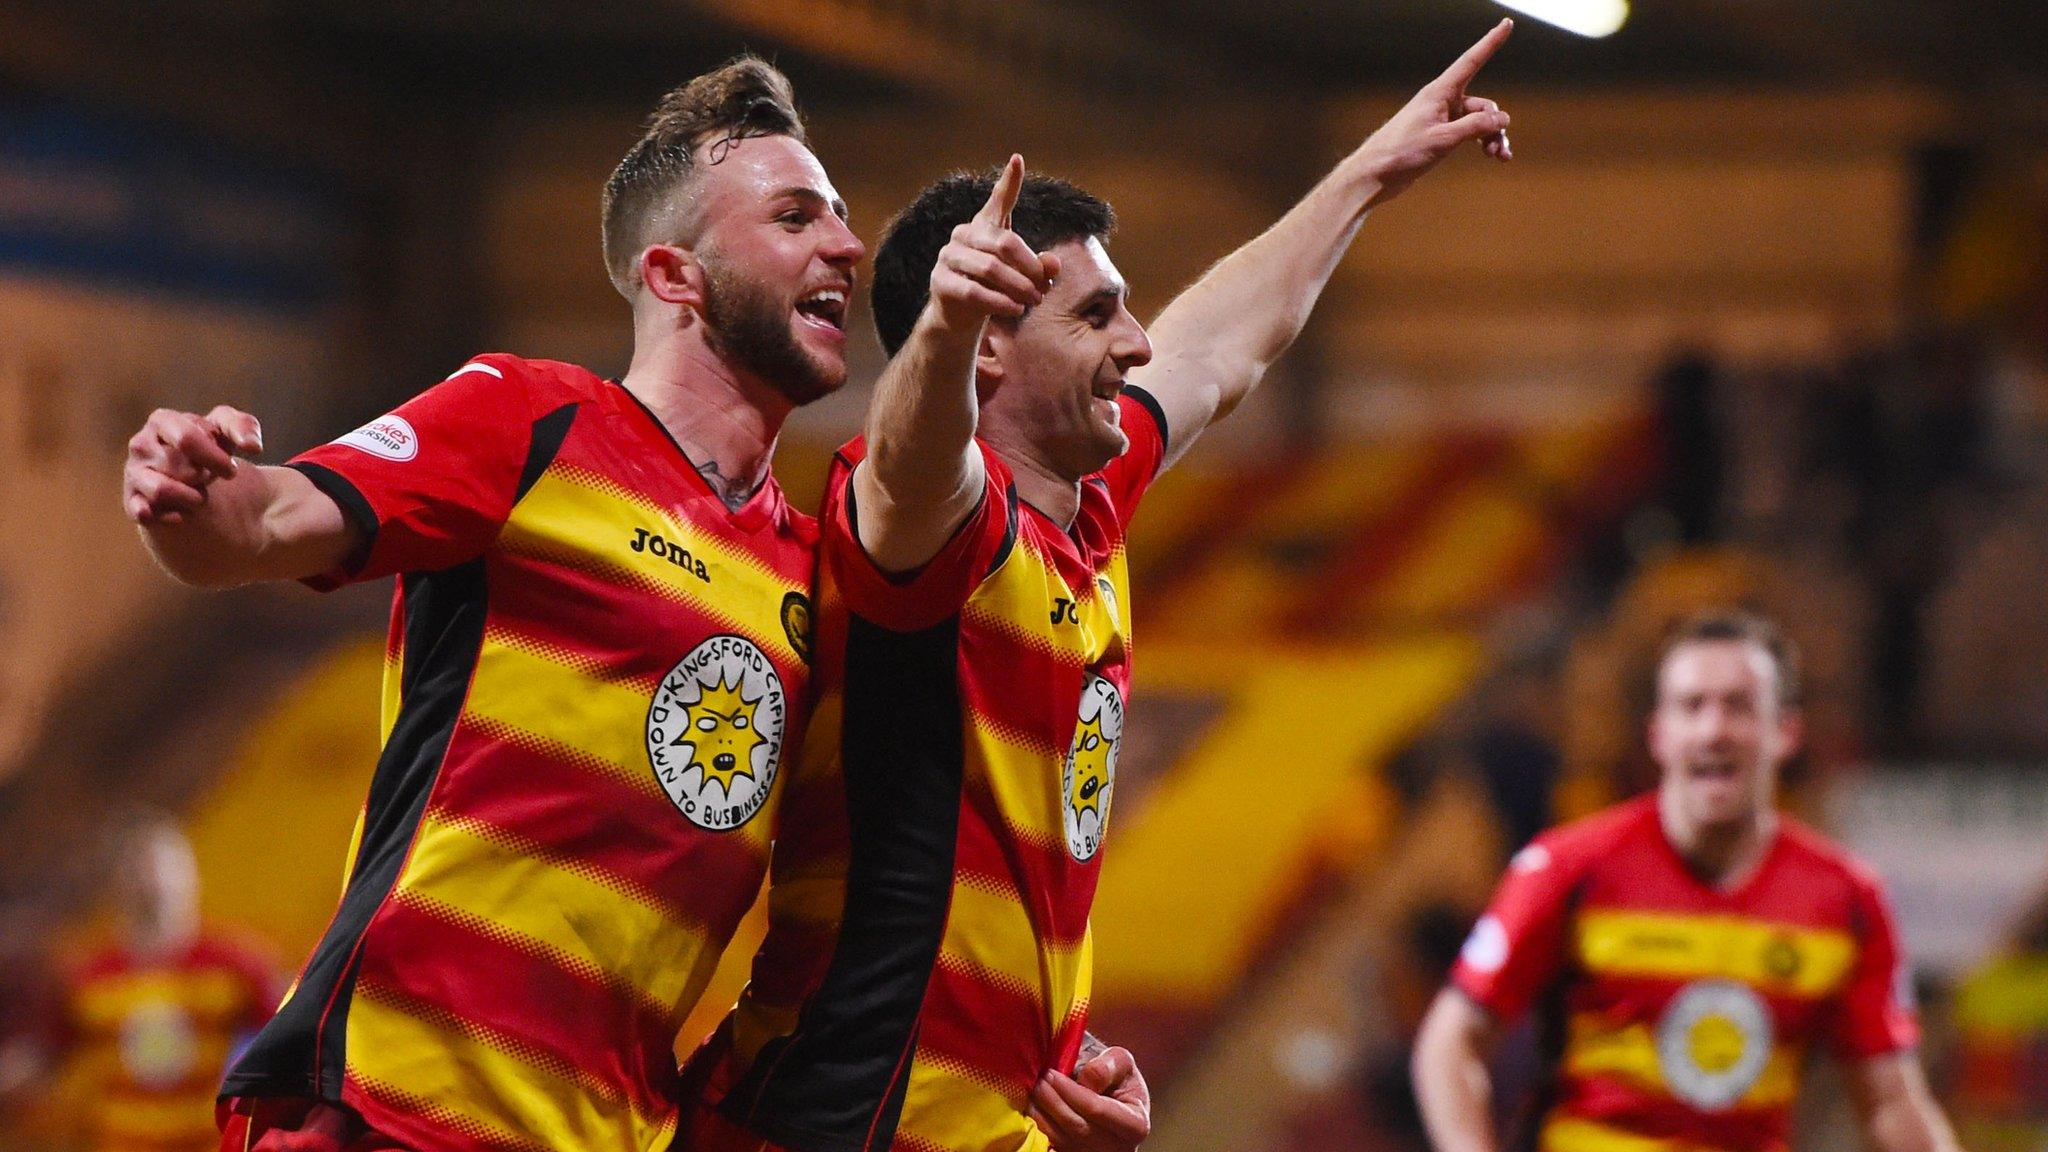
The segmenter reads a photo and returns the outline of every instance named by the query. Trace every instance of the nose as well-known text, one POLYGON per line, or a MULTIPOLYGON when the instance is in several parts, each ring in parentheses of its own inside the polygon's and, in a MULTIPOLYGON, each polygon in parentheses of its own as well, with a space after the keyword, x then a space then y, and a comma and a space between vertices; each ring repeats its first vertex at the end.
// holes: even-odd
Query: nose
POLYGON ((827 214, 829 219, 827 236, 821 250, 824 259, 835 266, 849 269, 863 258, 866 252, 865 245, 846 223, 835 215, 827 214))
POLYGON ((1128 310, 1120 307, 1117 319, 1117 332, 1111 348, 1111 357, 1125 371, 1149 363, 1153 357, 1153 346, 1144 328, 1128 310))

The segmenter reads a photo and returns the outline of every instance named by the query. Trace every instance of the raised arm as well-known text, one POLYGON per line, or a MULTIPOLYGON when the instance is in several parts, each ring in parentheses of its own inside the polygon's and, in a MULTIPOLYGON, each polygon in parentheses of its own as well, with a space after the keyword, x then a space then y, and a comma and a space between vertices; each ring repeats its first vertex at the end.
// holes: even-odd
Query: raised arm
POLYGON ((1466 87, 1512 32, 1512 21, 1504 19, 1366 140, 1271 228, 1218 263, 1170 304, 1149 327, 1156 357, 1131 378, 1159 400, 1173 437, 1165 463, 1173 464, 1207 425, 1232 411, 1299 335, 1324 287, 1370 211, 1398 194, 1463 144, 1479 139, 1498 161, 1512 159, 1506 134, 1509 118, 1494 101, 1466 94, 1466 87))
POLYGON ((260 425, 252 415, 222 405, 205 416, 159 409, 130 441, 123 479, 123 505, 153 556, 176 579, 195 586, 221 587, 261 580, 304 578, 332 569, 362 544, 362 531, 350 522, 335 502, 294 469, 244 464, 262 450, 260 425))
POLYGON ((1487 1061, 1494 1039, 1494 1026, 1487 1012, 1457 988, 1447 987, 1435 998, 1423 1021, 1412 1051, 1411 1072, 1416 1099, 1432 1145, 1439 1152, 1496 1152, 1498 1144, 1491 1120, 1493 1100, 1487 1061))
POLYGON ((1871 1147, 1881 1152, 1961 1152, 1952 1129, 1933 1098, 1916 1055, 1910 1050, 1879 1055, 1853 1062, 1845 1071, 1851 1094, 1871 1147))
POLYGON ((987 201, 974 220, 955 229, 931 275, 929 301, 905 342, 879 377, 866 424, 867 456, 852 474, 859 540, 871 559, 886 571, 908 572, 931 560, 975 509, 987 482, 984 462, 972 442, 979 416, 974 364, 990 317, 1017 318, 1040 302, 1059 266, 1056 256, 1036 254, 1010 227, 1010 215, 1023 184, 1023 158, 1013 155, 987 201))

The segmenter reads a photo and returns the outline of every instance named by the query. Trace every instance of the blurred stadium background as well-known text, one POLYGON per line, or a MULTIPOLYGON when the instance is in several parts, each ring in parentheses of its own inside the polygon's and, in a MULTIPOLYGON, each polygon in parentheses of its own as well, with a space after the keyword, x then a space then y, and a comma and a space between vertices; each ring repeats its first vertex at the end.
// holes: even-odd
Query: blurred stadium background
MULTIPOLYGON (((1299 345, 1258 396, 1156 491, 1133 542, 1142 653, 1114 840, 1098 905, 1097 1031, 1137 1049, 1157 1094, 1156 1150, 1417 1148, 1404 1082, 1406 1038, 1508 852, 1539 828, 1645 786, 1639 687, 1657 630, 1693 605, 1738 599, 1779 613, 1810 655, 1812 740, 1786 798, 1888 873, 1935 1027, 1927 1058, 1972 1149, 2038 1149, 2048 1137, 2048 198, 2048 9, 2030 2, 1641 0, 1619 35, 1587 41, 1527 20, 1478 86, 1514 113, 1515 165, 1456 160, 1370 222, 1299 345)), ((1015 151, 1112 199, 1124 221, 1114 249, 1142 316, 1270 220, 1500 13, 1485 1, 694 0, 401 3, 390 0, 0 1, 0 538, 0 1033, 32 1038, 53 1007, 49 975, 104 927, 113 827, 142 804, 180 813, 198 847, 207 913, 262 935, 280 962, 297 963, 325 923, 372 760, 387 588, 187 593, 154 572, 113 498, 123 442, 152 407, 233 403, 259 413, 276 458, 343 431, 491 348, 623 370, 630 332, 598 259, 597 190, 661 91, 746 47, 772 55, 795 79, 819 150, 867 239, 931 176, 1015 151)), ((854 429, 880 356, 861 319, 853 387, 794 421, 776 461, 786 487, 811 504, 829 448, 854 429)), ((61 1088, 0 1056, 0 1148, 61 1147, 61 1088)), ((1846 1147, 1839 1093, 1819 1091, 1803 1127, 1808 1148, 1846 1147)))

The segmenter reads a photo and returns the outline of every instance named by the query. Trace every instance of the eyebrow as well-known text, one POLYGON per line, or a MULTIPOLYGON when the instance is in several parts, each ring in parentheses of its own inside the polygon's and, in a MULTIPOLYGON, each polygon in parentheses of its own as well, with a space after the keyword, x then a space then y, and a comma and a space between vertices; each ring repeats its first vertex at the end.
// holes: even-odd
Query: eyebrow
POLYGON ((790 186, 781 190, 780 196, 797 200, 809 206, 823 205, 829 208, 840 220, 845 221, 849 218, 848 208, 844 201, 836 197, 829 200, 813 189, 801 186, 790 186))
POLYGON ((1127 295, 1128 285, 1120 281, 1116 281, 1106 284, 1082 300, 1076 307, 1076 312, 1086 312, 1102 303, 1118 303, 1127 295))

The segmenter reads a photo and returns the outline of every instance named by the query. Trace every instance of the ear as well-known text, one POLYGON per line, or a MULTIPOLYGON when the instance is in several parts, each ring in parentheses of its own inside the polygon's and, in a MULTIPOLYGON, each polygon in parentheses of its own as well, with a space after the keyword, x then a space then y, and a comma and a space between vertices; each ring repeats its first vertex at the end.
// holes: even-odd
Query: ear
POLYGON ((977 352, 975 368, 977 391, 981 399, 986 399, 1004 379, 1003 349, 1009 342, 1010 333, 1003 331, 1001 321, 991 321, 984 325, 977 352))
POLYGON ((694 311, 701 311, 704 299, 704 271, 701 262, 687 249, 673 245, 651 245, 641 253, 639 267, 643 287, 658 300, 682 306, 694 311))
POLYGON ((1797 708, 1787 707, 1780 714, 1778 721, 1779 757, 1780 761, 1789 760, 1798 753, 1805 739, 1804 712, 1797 708))

